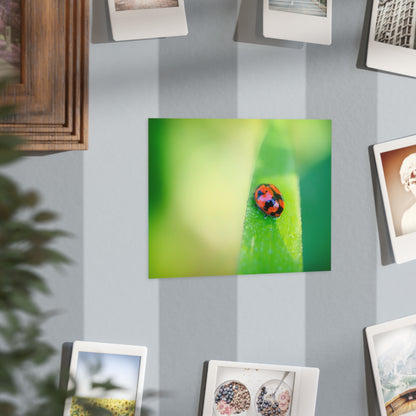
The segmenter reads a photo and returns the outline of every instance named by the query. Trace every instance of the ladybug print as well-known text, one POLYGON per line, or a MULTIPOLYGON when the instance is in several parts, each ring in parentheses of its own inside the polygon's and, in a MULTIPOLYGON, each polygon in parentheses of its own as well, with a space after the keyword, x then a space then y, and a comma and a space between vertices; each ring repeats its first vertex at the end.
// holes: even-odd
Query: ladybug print
POLYGON ((275 218, 280 217, 284 209, 284 201, 280 191, 275 185, 271 184, 261 184, 255 189, 254 194, 254 199, 258 208, 265 214, 266 214, 264 218, 268 216, 275 217, 275 218))

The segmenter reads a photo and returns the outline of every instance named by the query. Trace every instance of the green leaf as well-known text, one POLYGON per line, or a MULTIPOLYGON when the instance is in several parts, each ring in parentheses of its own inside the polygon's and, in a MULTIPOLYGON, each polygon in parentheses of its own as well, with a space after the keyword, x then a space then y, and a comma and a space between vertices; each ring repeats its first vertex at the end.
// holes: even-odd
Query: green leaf
POLYGON ((26 141, 21 137, 17 136, 13 134, 0 134, 0 150, 2 151, 14 149, 16 147, 24 143, 26 141))
POLYGON ((16 406, 12 403, 8 401, 0 401, 0 415, 5 416, 14 416, 16 413, 16 406))
POLYGON ((52 265, 67 264, 71 262, 69 258, 56 250, 38 247, 34 247, 36 248, 31 249, 27 252, 27 256, 26 261, 27 259, 28 264, 35 265, 40 265, 44 263, 48 263, 52 265))
POLYGON ((118 386, 112 383, 111 380, 112 379, 110 379, 103 382, 92 382, 91 384, 92 388, 101 388, 105 390, 111 390, 120 389, 120 386, 118 386))
POLYGON ((9 298, 10 300, 10 304, 13 308, 21 310, 34 316, 39 316, 40 314, 40 310, 38 306, 32 301, 28 295, 22 295, 24 294, 14 292, 10 294, 9 298))
POLYGON ((302 227, 301 222, 299 178, 295 168, 295 158, 294 149, 291 138, 284 128, 272 127, 266 134, 257 158, 247 203, 238 269, 238 274, 254 274, 292 272, 299 272, 303 270, 302 247, 302 227), (285 204, 284 210, 279 218, 268 217, 264 218, 264 213, 257 208, 253 196, 254 188, 261 184, 273 184, 281 191, 285 204))
POLYGON ((33 207, 37 205, 39 201, 39 195, 34 191, 28 191, 23 194, 21 198, 21 202, 22 206, 27 207, 33 207))
POLYGON ((32 217, 33 222, 34 221, 37 222, 47 222, 55 220, 57 217, 57 216, 54 212, 50 211, 41 211, 37 213, 32 217))
POLYGON ((14 378, 12 374, 12 369, 5 359, 2 358, 1 353, 0 355, 0 391, 2 392, 14 394, 17 393, 17 387, 14 378))
POLYGON ((4 165, 12 162, 16 160, 20 157, 20 154, 21 152, 17 150, 1 150, 0 148, 0 165, 4 165))
MULTIPOLYGON (((50 294, 50 291, 45 281, 39 276, 31 271, 23 269, 16 269, 11 271, 9 275, 12 280, 10 283, 14 287, 22 287, 28 290, 32 289, 36 291, 40 292, 44 294, 50 294)), ((2 279, 0 279, 0 283, 2 283, 2 279)))

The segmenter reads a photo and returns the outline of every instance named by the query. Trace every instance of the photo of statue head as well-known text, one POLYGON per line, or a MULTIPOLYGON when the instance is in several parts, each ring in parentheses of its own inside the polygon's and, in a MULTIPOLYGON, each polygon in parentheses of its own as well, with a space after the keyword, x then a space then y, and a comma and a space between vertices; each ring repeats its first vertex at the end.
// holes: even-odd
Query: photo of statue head
POLYGON ((416 153, 412 153, 404 159, 401 165, 400 170, 400 178, 406 192, 410 193, 415 197, 414 202, 403 214, 401 220, 401 230, 402 234, 407 234, 416 231, 416 153))
POLYGON ((410 146, 381 153, 381 156, 389 203, 396 237, 416 232, 416 146, 410 146))

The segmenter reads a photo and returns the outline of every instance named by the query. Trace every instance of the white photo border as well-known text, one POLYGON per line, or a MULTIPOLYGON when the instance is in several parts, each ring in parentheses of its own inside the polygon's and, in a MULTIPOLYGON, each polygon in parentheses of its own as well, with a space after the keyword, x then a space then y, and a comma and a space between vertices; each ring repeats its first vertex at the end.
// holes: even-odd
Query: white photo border
MULTIPOLYGON (((74 386, 78 362, 78 357, 80 352, 86 352, 108 354, 127 355, 140 357, 140 365, 137 385, 136 396, 135 412, 134 416, 140 416, 142 402, 143 388, 147 355, 147 347, 130 345, 104 343, 83 341, 75 341, 73 344, 69 372, 68 391, 72 390, 74 386)), ((70 397, 65 400, 64 416, 70 416, 72 397, 70 397)))
MULTIPOLYGON (((202 416, 212 416, 214 407, 215 397, 214 397, 217 386, 217 374, 219 367, 225 367, 241 369, 266 370, 280 372, 294 372, 294 382, 292 394, 292 400, 290 416, 314 416, 317 396, 319 373, 319 369, 315 368, 305 367, 264 364, 211 360, 208 364, 202 412, 202 416)), ((269 381, 265 379, 264 382, 269 381)))
POLYGON ((394 256, 395 262, 399 264, 416 259, 416 253, 415 249, 416 243, 416 232, 397 236, 396 235, 387 187, 381 155, 384 153, 416 145, 416 135, 406 137, 374 145, 373 149, 382 198, 387 222, 390 239, 394 256))
POLYGON ((178 7, 164 7, 149 9, 136 9, 132 10, 116 11, 115 6, 115 0, 108 0, 108 4, 113 37, 114 41, 121 41, 139 39, 147 39, 178 36, 184 36, 188 34, 188 29, 185 10, 184 0, 178 0, 178 7))
POLYGON ((366 63, 367 67, 408 76, 412 77, 416 77, 416 49, 412 49, 380 42, 375 40, 375 30, 376 26, 378 5, 380 0, 373 0, 373 4, 371 18, 366 63))
POLYGON ((327 0, 327 13, 326 17, 308 15, 274 10, 269 9, 269 0, 263 0, 263 33, 264 37, 269 38, 327 45, 331 45, 332 41, 332 0, 327 0))

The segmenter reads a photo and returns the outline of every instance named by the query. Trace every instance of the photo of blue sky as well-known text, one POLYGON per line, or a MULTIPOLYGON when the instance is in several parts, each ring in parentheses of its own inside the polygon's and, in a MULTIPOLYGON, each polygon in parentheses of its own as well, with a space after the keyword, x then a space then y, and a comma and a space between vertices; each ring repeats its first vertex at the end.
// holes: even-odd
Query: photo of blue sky
POLYGON ((81 351, 78 355, 78 360, 75 378, 76 390, 76 396, 80 397, 97 398, 113 398, 131 400, 136 400, 138 378, 139 374, 141 356, 135 356, 81 351), (106 391, 101 388, 94 388, 92 383, 103 383, 109 380, 113 384, 121 388, 109 391, 106 391))

